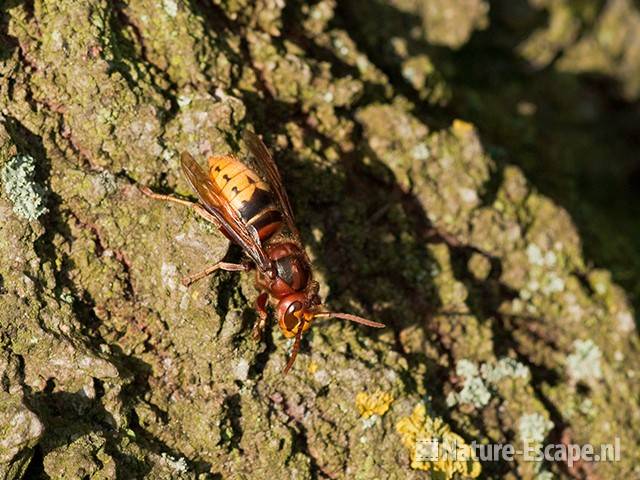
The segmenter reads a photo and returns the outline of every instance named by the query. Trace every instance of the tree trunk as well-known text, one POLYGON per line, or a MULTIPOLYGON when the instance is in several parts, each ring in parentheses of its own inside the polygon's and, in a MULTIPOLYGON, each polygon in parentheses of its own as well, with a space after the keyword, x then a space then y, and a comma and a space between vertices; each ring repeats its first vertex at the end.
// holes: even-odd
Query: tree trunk
POLYGON ((589 1, 379 0, 355 1, 179 0, 7 0, 0 5, 0 470, 6 478, 422 478, 427 469, 437 478, 478 477, 511 478, 630 478, 638 474, 640 434, 639 345, 633 307, 640 293, 640 227, 637 197, 629 187, 638 176, 640 11, 632 0, 589 1), (179 279, 226 257, 228 240, 189 209, 145 198, 138 187, 186 197, 193 195, 179 167, 179 153, 187 151, 204 164, 210 154, 245 153, 241 132, 248 127, 262 135, 278 163, 325 300, 331 309, 367 316, 388 326, 379 331, 335 320, 319 320, 303 338, 301 353, 288 376, 281 375, 291 346, 272 319, 261 342, 251 338, 256 290, 252 273, 220 272, 186 289, 179 279), (477 443, 550 444, 620 444, 620 462, 530 462, 523 458, 445 463, 423 455, 430 437, 465 450, 477 443))

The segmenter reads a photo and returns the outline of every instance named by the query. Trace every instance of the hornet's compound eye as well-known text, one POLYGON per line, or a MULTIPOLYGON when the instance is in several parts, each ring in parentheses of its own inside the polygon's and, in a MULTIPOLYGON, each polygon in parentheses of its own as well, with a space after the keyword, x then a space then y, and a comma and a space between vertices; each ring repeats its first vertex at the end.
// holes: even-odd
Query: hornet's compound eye
POLYGON ((283 321, 288 331, 293 331, 300 322, 301 312, 303 308, 303 304, 299 301, 295 301, 290 304, 285 313, 283 321))
POLYGON ((277 315, 280 327, 286 337, 290 338, 296 335, 297 330, 302 323, 303 322, 306 309, 306 298, 304 293, 299 292, 287 296, 280 301, 277 307, 277 315))

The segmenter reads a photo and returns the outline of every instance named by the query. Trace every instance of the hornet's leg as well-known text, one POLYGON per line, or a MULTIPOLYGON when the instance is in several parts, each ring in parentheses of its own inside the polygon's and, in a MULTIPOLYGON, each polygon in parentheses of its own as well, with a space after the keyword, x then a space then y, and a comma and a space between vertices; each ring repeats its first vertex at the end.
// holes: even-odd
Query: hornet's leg
POLYGON ((266 304, 268 299, 268 295, 266 292, 260 294, 257 298, 255 302, 255 306, 259 317, 256 322, 253 329, 252 335, 255 340, 258 341, 261 339, 263 331, 266 325, 267 315, 266 304))
POLYGON ((175 203, 192 209, 202 217, 215 225, 219 228, 222 228, 217 218, 210 213, 201 205, 190 201, 177 198, 170 195, 159 194, 154 192, 147 187, 140 187, 140 191, 145 195, 153 199, 175 203))
POLYGON ((234 271, 246 271, 250 269, 250 265, 242 263, 243 264, 237 264, 225 262, 218 262, 203 270, 194 274, 184 277, 181 281, 183 285, 188 287, 195 282, 209 275, 217 270, 234 271))
MULTIPOLYGON (((141 192, 145 195, 153 199, 175 203, 192 209, 202 217, 215 225, 221 229, 220 223, 217 218, 205 209, 202 205, 186 200, 181 199, 168 195, 159 194, 154 192, 147 187, 140 187, 141 192)), ((235 271, 246 271, 251 269, 251 265, 243 263, 239 264, 224 262, 219 262, 208 267, 202 271, 188 276, 182 279, 182 284, 188 286, 218 270, 235 271)))

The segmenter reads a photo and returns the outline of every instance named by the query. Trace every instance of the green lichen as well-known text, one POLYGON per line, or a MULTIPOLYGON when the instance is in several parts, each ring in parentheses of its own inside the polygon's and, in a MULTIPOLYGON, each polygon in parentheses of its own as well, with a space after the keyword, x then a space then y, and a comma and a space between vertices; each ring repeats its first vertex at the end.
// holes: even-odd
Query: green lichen
POLYGON ((429 42, 438 45, 444 45, 457 48, 464 44, 475 29, 484 30, 488 25, 489 4, 481 0, 436 0, 432 1, 416 2, 422 19, 425 35, 429 42))
POLYGON ((35 220, 49 211, 46 206, 47 194, 45 187, 36 181, 35 177, 36 165, 34 158, 28 155, 16 155, 9 159, 2 167, 0 171, 0 178, 6 195, 13 204, 13 209, 16 214, 28 220, 35 220))

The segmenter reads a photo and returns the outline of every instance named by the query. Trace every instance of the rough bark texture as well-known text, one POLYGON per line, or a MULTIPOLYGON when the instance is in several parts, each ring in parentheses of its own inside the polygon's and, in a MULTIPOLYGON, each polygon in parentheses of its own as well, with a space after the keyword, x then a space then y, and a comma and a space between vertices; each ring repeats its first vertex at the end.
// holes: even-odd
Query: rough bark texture
POLYGON ((412 461, 415 440, 437 431, 445 441, 610 443, 619 436, 623 455, 619 462, 581 463, 484 462, 481 476, 497 478, 631 478, 640 475, 639 347, 633 305, 640 297, 640 211, 630 186, 639 179, 640 9, 633 0, 374 0, 320 1, 248 0, 10 0, 0 3, 0 471, 6 478, 423 478, 427 468, 438 478, 479 475, 477 463, 458 468, 412 461), (148 201, 136 187, 146 184, 162 192, 191 195, 177 163, 184 149, 199 157, 241 149, 240 132, 249 125, 265 136, 281 169, 325 296, 332 307, 366 315, 389 324, 381 333, 331 320, 318 325, 305 337, 301 354, 289 376, 280 375, 290 345, 274 327, 259 344, 250 338, 255 292, 251 275, 220 273, 186 290, 179 277, 223 258, 229 242, 185 208, 148 201))

